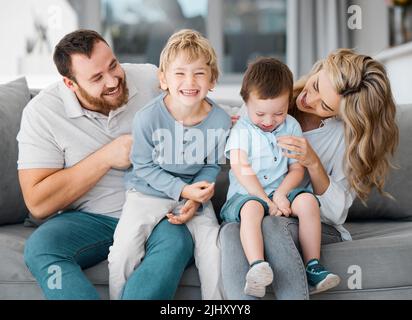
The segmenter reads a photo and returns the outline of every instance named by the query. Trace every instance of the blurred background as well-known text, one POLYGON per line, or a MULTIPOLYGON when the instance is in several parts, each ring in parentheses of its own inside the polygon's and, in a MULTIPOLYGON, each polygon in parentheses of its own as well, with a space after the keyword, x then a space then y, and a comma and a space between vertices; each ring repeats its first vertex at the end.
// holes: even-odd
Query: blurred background
POLYGON ((79 28, 93 29, 101 33, 112 47, 120 62, 158 64, 160 52, 168 37, 175 31, 182 28, 192 28, 201 32, 210 39, 218 55, 222 75, 213 96, 222 99, 241 99, 238 94, 242 75, 249 61, 257 56, 273 56, 287 63, 297 78, 309 71, 315 61, 326 56, 331 51, 340 47, 348 47, 381 60, 386 66, 391 79, 395 98, 398 103, 412 103, 412 1, 406 0, 188 0, 2 0, 0 15, 0 39, 2 44, 0 54, 0 84, 22 75, 26 76, 30 87, 40 89, 60 78, 53 64, 52 55, 56 43, 67 33, 79 28))

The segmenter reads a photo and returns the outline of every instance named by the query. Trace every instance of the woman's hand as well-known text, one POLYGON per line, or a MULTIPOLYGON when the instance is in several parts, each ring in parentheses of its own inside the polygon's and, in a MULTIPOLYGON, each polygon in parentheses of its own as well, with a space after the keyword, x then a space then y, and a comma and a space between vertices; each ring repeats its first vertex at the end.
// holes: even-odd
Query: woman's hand
POLYGON ((320 162, 320 160, 315 152, 306 138, 302 137, 290 136, 285 136, 277 138, 278 146, 288 151, 291 151, 292 153, 287 152, 283 152, 283 155, 289 158, 298 160, 301 165, 307 168, 318 166, 320 162))

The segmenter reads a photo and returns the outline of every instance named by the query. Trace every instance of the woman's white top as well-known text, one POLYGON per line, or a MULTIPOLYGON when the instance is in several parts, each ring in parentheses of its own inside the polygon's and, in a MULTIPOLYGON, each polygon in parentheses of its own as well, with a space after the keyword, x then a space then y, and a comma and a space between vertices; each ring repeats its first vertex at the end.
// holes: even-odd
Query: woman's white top
MULTIPOLYGON (((344 157, 345 147, 343 122, 335 118, 330 118, 323 121, 323 125, 319 128, 302 133, 319 157, 329 178, 330 182, 329 186, 325 192, 321 195, 317 195, 321 205, 321 220, 325 223, 334 226, 341 234, 343 240, 352 240, 351 235, 343 226, 347 217, 348 211, 355 198, 355 192, 350 190, 344 171, 344 157)), ((311 187, 310 178, 307 171, 302 185, 307 187, 311 187)))

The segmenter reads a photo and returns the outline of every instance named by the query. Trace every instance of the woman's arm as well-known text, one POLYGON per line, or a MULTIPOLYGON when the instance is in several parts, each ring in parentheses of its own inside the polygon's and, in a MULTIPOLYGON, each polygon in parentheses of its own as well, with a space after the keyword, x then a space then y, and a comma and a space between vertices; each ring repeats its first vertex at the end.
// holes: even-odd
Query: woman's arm
POLYGON ((342 225, 345 221, 347 217, 348 211, 353 202, 355 198, 355 192, 350 190, 347 180, 344 178, 338 180, 333 176, 329 176, 330 182, 329 186, 325 192, 321 195, 318 195, 318 198, 321 204, 320 211, 321 209, 321 215, 323 222, 333 225, 342 225))

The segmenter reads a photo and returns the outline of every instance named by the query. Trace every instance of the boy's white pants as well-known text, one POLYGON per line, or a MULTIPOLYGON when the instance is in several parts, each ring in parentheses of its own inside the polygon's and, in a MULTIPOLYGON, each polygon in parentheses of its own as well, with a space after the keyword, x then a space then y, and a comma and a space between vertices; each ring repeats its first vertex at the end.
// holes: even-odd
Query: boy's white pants
MULTIPOLYGON (((114 241, 108 257, 110 277, 109 275, 110 299, 120 299, 126 281, 144 257, 145 251, 145 244, 155 226, 169 213, 182 206, 182 202, 146 195, 131 189, 126 194, 126 199, 121 216, 114 234, 114 241)), ((212 204, 209 200, 203 207, 203 210, 199 212, 186 224, 191 234, 195 245, 194 252, 195 262, 199 272, 201 287, 202 299, 212 300, 223 299, 220 287, 220 252, 217 246, 217 239, 219 227, 212 204)))

